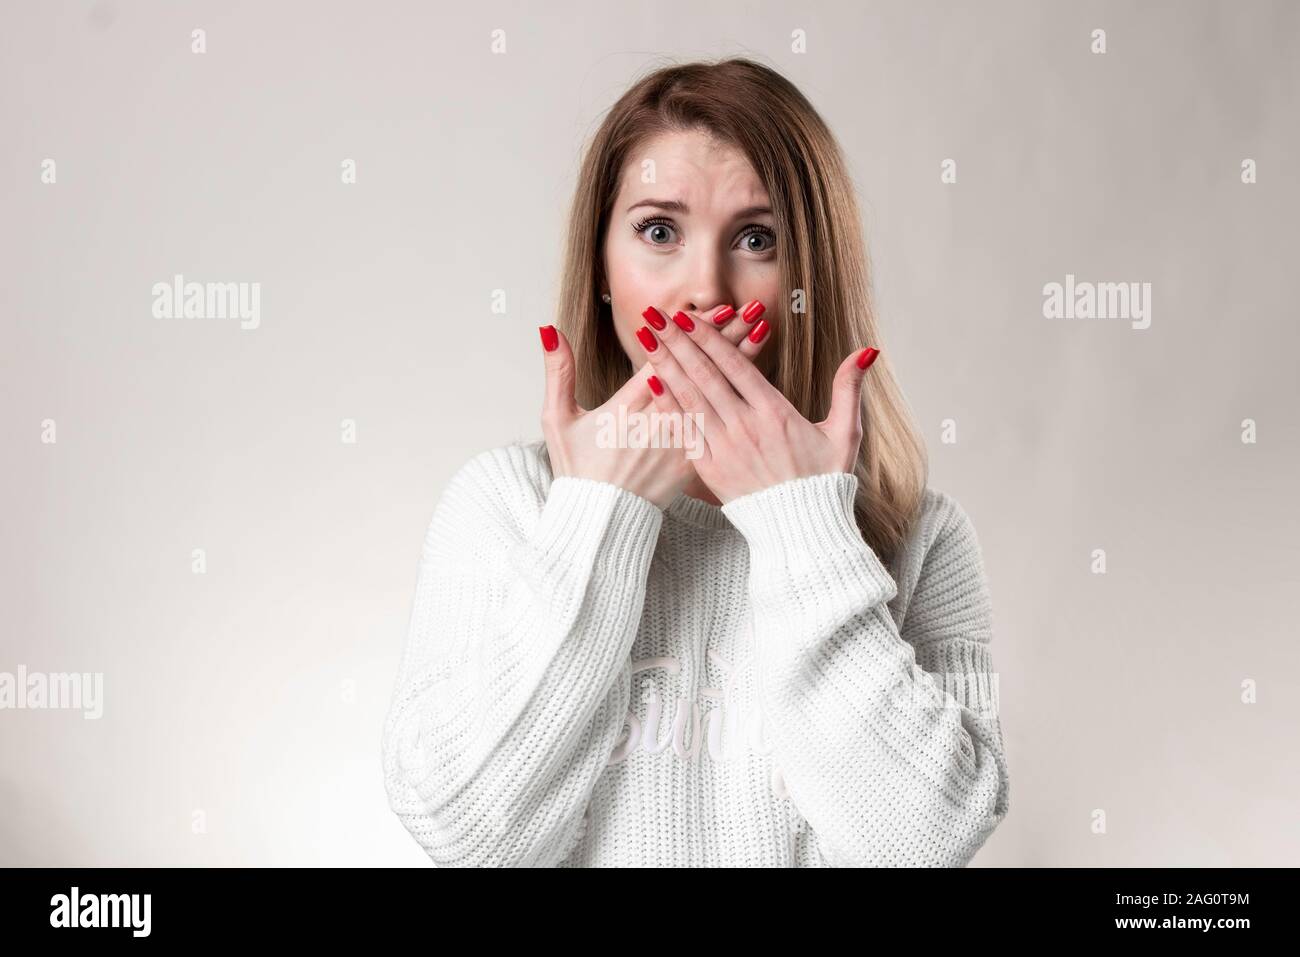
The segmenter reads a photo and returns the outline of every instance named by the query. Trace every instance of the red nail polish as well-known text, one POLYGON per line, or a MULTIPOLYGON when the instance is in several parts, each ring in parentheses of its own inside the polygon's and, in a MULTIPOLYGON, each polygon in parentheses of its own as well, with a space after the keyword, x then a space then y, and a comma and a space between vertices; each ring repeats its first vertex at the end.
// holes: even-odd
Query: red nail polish
POLYGON ((646 309, 642 314, 646 321, 657 330, 663 330, 666 326, 666 322, 656 308, 652 306, 646 309))
POLYGON ((649 329, 643 326, 638 330, 636 334, 642 345, 648 352, 652 352, 656 350, 658 346, 657 341, 649 329))
POLYGON ((694 328, 694 324, 690 317, 686 315, 683 311, 679 311, 673 315, 673 321, 686 332, 691 332, 694 328))
POLYGON ((727 305, 714 316, 713 321, 716 325, 720 325, 726 322, 736 314, 735 310, 731 305, 727 305))
POLYGON ((742 314, 742 318, 748 323, 751 323, 764 313, 765 307, 761 301, 756 300, 745 308, 742 314))
POLYGON ((869 347, 864 349, 857 360, 857 364, 859 368, 864 370, 868 368, 879 354, 879 350, 869 347))
POLYGON ((648 377, 647 381, 652 392, 657 396, 662 395, 664 390, 662 385, 657 376, 653 375, 648 377))
POLYGON ((760 319, 748 336, 749 340, 754 343, 758 343, 762 341, 770 329, 769 323, 765 320, 760 319))
POLYGON ((540 339, 546 352, 554 351, 558 346, 558 336, 553 324, 539 327, 540 339))

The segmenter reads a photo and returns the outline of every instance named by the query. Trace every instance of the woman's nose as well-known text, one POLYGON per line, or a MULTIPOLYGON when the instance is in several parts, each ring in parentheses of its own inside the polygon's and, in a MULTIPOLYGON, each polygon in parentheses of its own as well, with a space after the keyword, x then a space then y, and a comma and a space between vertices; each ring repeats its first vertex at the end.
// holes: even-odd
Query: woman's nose
POLYGON ((703 257, 703 261, 697 265, 693 282, 688 288, 688 294, 684 296, 685 304, 682 308, 686 311, 702 314, 731 301, 728 297, 732 294, 720 264, 716 258, 703 257))

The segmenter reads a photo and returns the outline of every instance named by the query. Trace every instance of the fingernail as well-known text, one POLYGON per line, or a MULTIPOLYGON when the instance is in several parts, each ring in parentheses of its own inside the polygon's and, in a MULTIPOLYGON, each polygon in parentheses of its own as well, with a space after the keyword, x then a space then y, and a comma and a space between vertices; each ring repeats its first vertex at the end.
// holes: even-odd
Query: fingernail
POLYGON ((642 314, 648 323, 656 329, 659 330, 666 328, 666 322, 656 308, 652 306, 646 309, 642 314))
POLYGON ((642 345, 648 352, 652 352, 656 350, 658 346, 657 341, 649 329, 643 326, 638 330, 636 334, 642 345))
POLYGON ((539 326, 540 339, 546 352, 554 351, 558 346, 558 335, 553 325, 539 326))
POLYGON ((648 377, 647 381, 652 392, 657 396, 662 395, 664 390, 660 381, 654 374, 648 377))
POLYGON ((764 313, 765 307, 761 301, 755 300, 746 307, 742 314, 742 318, 748 323, 752 322, 764 313))
POLYGON ((716 325, 721 325, 727 321, 737 313, 731 305, 726 305, 714 316, 713 321, 716 325))
POLYGON ((868 347, 863 350, 858 359, 857 364, 859 368, 865 370, 872 364, 879 353, 878 349, 868 347))
POLYGON ((758 343, 762 341, 770 329, 769 323, 765 320, 760 319, 748 336, 749 342, 758 343))
POLYGON ((673 317, 673 321, 682 329, 687 332, 691 332, 694 328, 694 324, 690 317, 680 310, 673 317))

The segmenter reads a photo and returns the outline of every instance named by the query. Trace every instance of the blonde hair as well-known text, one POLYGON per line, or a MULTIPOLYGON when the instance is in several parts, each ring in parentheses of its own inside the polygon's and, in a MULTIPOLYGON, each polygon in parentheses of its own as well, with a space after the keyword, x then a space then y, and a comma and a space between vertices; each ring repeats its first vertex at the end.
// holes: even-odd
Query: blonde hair
MULTIPOLYGON (((835 138, 814 108, 790 81, 768 67, 745 58, 664 66, 640 79, 611 107, 586 150, 573 198, 556 324, 570 342, 575 354, 575 398, 588 410, 604 403, 635 372, 598 297, 603 283, 603 243, 625 163, 642 143, 664 132, 701 130, 745 154, 766 189, 774 215, 783 298, 768 305, 773 326, 779 329, 771 381, 809 421, 818 422, 829 413, 833 375, 849 353, 866 345, 882 348, 871 298, 865 245, 853 184, 835 138), (796 291, 801 291, 802 311, 791 311, 796 291)), ((859 480, 854 514, 866 542, 888 563, 908 534, 925 492, 928 468, 925 445, 912 419, 885 350, 870 367, 864 387, 863 440, 854 472, 859 480)))

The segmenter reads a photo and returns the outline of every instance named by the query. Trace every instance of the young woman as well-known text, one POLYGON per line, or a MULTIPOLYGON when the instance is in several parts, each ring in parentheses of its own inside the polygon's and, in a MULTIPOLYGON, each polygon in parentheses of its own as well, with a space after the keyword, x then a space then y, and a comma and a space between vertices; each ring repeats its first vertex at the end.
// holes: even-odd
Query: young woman
POLYGON ((990 598, 975 530, 956 499, 928 487, 925 451, 879 343, 853 186, 834 138, 809 102, 781 75, 746 59, 665 67, 635 84, 611 109, 586 153, 573 204, 559 319, 540 331, 546 376, 542 440, 485 450, 458 469, 437 505, 425 539, 407 643, 384 732, 383 759, 389 804, 436 865, 516 866, 965 866, 1008 811, 1009 785, 992 663, 990 598), (681 425, 674 444, 627 437, 619 428, 657 414, 681 425))

